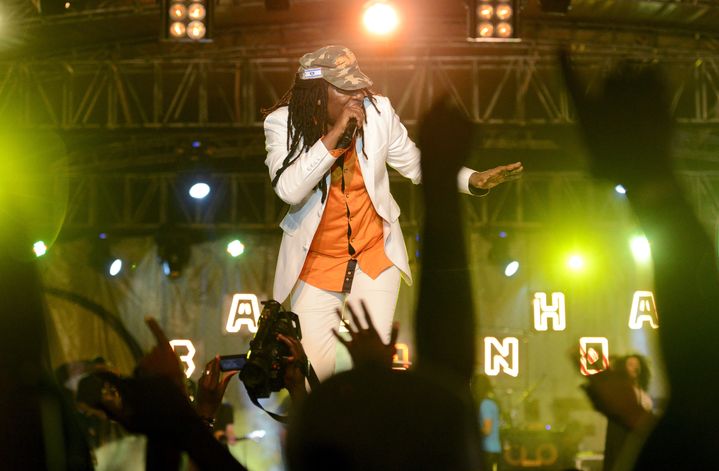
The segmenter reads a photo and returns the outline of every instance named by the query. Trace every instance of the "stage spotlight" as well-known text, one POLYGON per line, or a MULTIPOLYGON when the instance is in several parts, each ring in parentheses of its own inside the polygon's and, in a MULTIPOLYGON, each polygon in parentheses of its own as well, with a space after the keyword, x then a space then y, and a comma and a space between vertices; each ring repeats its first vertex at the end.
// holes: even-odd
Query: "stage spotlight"
POLYGON ((200 3, 194 3, 189 6, 187 11, 188 15, 191 20, 198 21, 203 20, 206 16, 206 11, 205 6, 200 3))
POLYGON ((47 253, 47 247, 45 243, 42 241, 38 241, 33 244, 33 252, 35 253, 36 257, 40 257, 47 253))
POLYGON ((511 18, 513 13, 512 7, 507 4, 501 4, 497 6, 495 14, 499 20, 505 21, 511 18))
POLYGON ((567 262, 567 267, 571 270, 576 272, 581 271, 585 268, 585 260, 583 256, 579 254, 573 254, 568 257, 567 262))
POLYGON ((213 6, 214 2, 211 0, 162 0, 163 22, 163 39, 168 40, 194 42, 211 40, 211 29, 213 21, 213 6))
POLYGON ((615 192, 619 194, 624 195, 626 194, 626 189, 620 184, 619 184, 614 187, 615 192))
POLYGON ((100 233, 97 239, 93 239, 91 251, 89 255, 90 259, 90 263, 93 268, 99 272, 107 276, 115 277, 121 272, 123 263, 121 259, 113 256, 110 249, 110 243, 105 233, 100 233))
POLYGON ((504 273, 506 277, 511 277, 517 273, 520 265, 518 261, 514 260, 507 264, 504 270, 504 273))
POLYGON ((511 38, 513 31, 512 27, 509 23, 503 22, 497 24, 496 28, 495 33, 498 38, 511 38))
POLYGON ((187 29, 187 35, 190 39, 195 40, 199 40, 205 37, 206 32, 206 28, 203 22, 199 21, 193 21, 188 24, 187 29))
POLYGON ((169 13, 171 20, 176 22, 182 20, 186 17, 187 13, 187 8, 184 4, 178 3, 174 3, 176 4, 171 5, 169 13))
POLYGON ((211 158, 216 148, 211 145, 207 145, 199 140, 192 140, 187 147, 178 147, 177 151, 178 155, 178 160, 176 166, 178 172, 176 182, 178 189, 189 194, 190 197, 196 200, 201 200, 206 198, 213 190, 213 185, 215 181, 213 177, 213 164, 211 158))
POLYGON ((121 272, 123 263, 121 259, 115 259, 110 265, 109 269, 108 271, 109 275, 113 277, 117 275, 121 272))
POLYGON ((503 274, 507 277, 512 277, 519 271, 520 262, 510 255, 509 241, 507 232, 502 230, 498 232, 494 232, 487 236, 491 245, 487 255, 489 262, 501 269, 503 274))
POLYGON ((651 248, 649 242, 644 235, 639 236, 635 236, 630 239, 630 247, 634 258, 636 262, 643 263, 648 262, 651 258, 651 248))
POLYGON ((399 15, 394 5, 385 0, 372 0, 365 5, 362 17, 362 22, 366 30, 373 35, 382 36, 388 36, 396 30, 399 24, 399 15))
POLYGON ((244 244, 239 240, 236 239, 228 243, 226 251, 233 257, 237 257, 243 254, 245 250, 244 244))
POLYGON ((516 36, 516 22, 517 0, 468 0, 468 31, 467 36, 469 41, 478 42, 507 41, 520 41, 516 36))
POLYGON ((486 20, 491 20, 494 15, 494 9, 492 5, 487 4, 483 4, 477 7, 477 14, 481 19, 486 20))
POLYGON ((184 38, 186 33, 186 26, 184 23, 180 22, 175 22, 171 24, 170 29, 170 33, 172 37, 180 39, 180 38, 184 38))
POLYGON ((202 181, 199 181, 193 184, 192 184, 188 192, 191 197, 195 199, 203 199, 209 195, 211 191, 211 187, 206 183, 202 181))

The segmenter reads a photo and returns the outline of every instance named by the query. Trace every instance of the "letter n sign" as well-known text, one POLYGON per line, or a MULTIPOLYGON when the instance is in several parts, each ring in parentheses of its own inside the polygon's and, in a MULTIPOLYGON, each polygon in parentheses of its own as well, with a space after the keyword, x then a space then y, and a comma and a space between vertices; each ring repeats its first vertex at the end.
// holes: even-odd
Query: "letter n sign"
POLYGON ((494 337, 484 337, 484 367, 485 373, 489 376, 496 376, 501 372, 514 377, 518 377, 519 361, 518 351, 519 341, 516 337, 507 337, 500 340, 494 337))
POLYGON ((549 330, 549 322, 551 318, 551 330, 556 331, 562 331, 566 329, 565 298, 563 292, 555 292, 551 293, 551 304, 547 304, 547 294, 542 292, 534 293, 533 306, 534 329, 538 331, 545 331, 549 330))

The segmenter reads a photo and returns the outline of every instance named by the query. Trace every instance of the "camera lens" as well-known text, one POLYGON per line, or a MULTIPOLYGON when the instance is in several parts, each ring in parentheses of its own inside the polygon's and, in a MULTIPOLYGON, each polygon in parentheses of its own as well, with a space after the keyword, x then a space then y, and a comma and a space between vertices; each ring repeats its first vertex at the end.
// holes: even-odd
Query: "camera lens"
POLYGON ((256 387, 266 382, 266 370, 257 364, 248 362, 240 373, 240 377, 243 383, 248 387, 256 387))

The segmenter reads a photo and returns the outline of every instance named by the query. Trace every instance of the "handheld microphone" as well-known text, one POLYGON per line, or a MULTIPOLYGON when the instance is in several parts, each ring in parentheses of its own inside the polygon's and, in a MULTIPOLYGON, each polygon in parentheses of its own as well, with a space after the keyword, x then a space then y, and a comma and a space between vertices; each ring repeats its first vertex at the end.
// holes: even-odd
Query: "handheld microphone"
POLYGON ((340 149, 345 148, 349 146, 356 131, 357 127, 357 122, 356 118, 350 118, 346 127, 345 131, 337 143, 337 148, 340 149))

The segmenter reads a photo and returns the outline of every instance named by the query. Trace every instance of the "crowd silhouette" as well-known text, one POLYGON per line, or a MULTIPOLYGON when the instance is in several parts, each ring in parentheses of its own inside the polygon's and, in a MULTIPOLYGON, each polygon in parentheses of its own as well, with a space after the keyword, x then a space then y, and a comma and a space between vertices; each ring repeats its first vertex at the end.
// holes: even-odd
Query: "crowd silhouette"
MULTIPOLYGON (((450 99, 442 98, 424 117, 419 132, 425 200, 424 255, 415 321, 416 361, 410 372, 391 369, 397 325, 388 344, 381 341, 364 304, 350 310, 350 339, 339 337, 352 355, 353 370, 335 375, 307 393, 303 365, 306 360, 300 343, 288 337, 280 338, 289 348, 285 381, 294 401, 287 437, 286 463, 289 470, 483 469, 479 412, 469 385, 475 373, 477 315, 472 304, 456 174, 469 155, 472 126, 450 99), (393 438, 402 435, 401 445, 393 438)), ((594 176, 624 185, 632 208, 652 246, 657 303, 662 306, 660 342, 671 395, 661 417, 644 406, 636 388, 645 389, 640 380, 614 368, 588 378, 585 389, 596 408, 628 433, 612 469, 711 469, 716 467, 717 417, 712 380, 719 284, 714 247, 694 214, 672 169, 671 150, 673 125, 665 82, 656 66, 628 62, 618 65, 602 84, 600 92, 589 98, 572 68, 570 55, 563 53, 559 58, 594 176)), ((92 470, 92 453, 77 419, 76 410, 50 373, 45 342, 42 285, 33 261, 17 257, 19 246, 28 243, 19 224, 3 233, 0 262, 0 376, 0 462, 4 469, 92 470)), ((101 411, 130 431, 148 436, 147 470, 178 469, 180 452, 186 452, 198 469, 245 469, 213 435, 212 424, 232 374, 219 372, 217 357, 208 362, 193 405, 189 398, 180 364, 158 322, 146 319, 157 344, 139 363, 133 376, 123 378, 110 371, 97 372, 100 401, 87 405, 101 411)))

